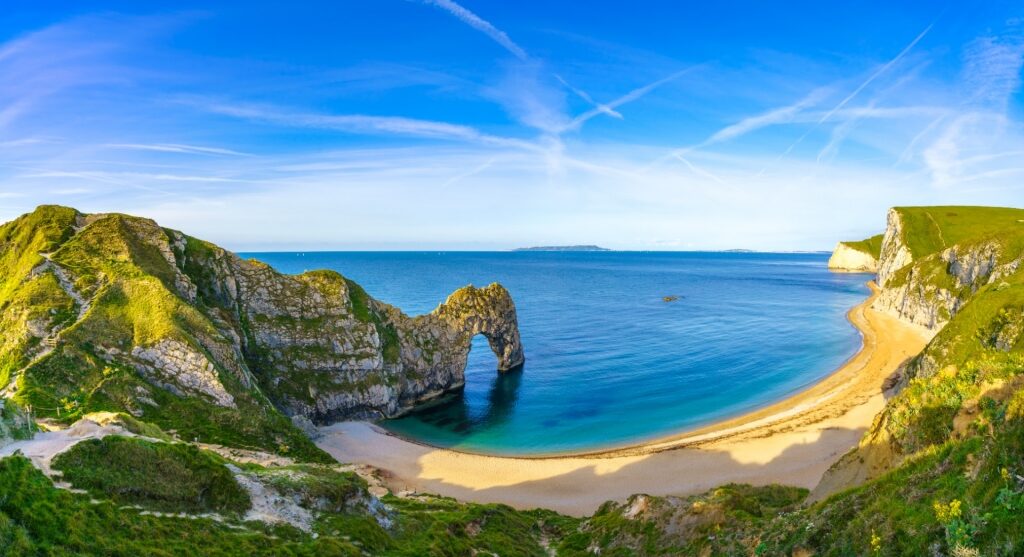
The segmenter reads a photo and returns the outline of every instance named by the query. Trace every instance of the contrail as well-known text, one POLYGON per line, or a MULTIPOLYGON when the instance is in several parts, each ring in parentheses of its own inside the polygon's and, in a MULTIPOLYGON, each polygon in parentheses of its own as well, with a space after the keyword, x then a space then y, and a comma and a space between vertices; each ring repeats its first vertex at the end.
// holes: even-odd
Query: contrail
POLYGON ((692 66, 685 69, 646 85, 635 89, 616 99, 602 106, 597 106, 593 109, 583 113, 572 120, 563 130, 572 130, 577 129, 584 123, 598 114, 605 113, 627 103, 637 100, 656 88, 674 80, 700 66, 692 66))
POLYGON ((507 34, 469 10, 450 0, 424 0, 425 3, 434 5, 449 12, 457 18, 475 29, 484 33, 519 59, 524 61, 529 59, 527 52, 514 42, 507 34))
MULTIPOLYGON (((510 38, 508 34, 464 7, 451 0, 421 0, 427 4, 433 5, 446 11, 464 23, 486 35, 521 61, 529 61, 530 57, 527 52, 510 38)), ((570 84, 558 74, 552 75, 568 89, 593 107, 597 114, 603 113, 622 120, 622 115, 613 110, 611 106, 597 102, 586 92, 570 84)))
POLYGON ((776 160, 780 160, 786 156, 811 133, 821 124, 826 121, 839 110, 841 109, 878 77, 898 62, 919 42, 924 38, 934 25, 934 22, 930 24, 893 58, 873 73, 852 92, 831 110, 823 116, 782 153, 776 160))

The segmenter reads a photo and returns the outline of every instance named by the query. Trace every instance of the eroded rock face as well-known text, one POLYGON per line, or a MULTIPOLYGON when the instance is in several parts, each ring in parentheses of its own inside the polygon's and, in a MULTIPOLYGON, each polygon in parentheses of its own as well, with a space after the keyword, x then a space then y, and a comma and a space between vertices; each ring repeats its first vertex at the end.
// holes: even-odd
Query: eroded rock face
POLYGON ((910 250, 903 240, 903 228, 902 219, 897 209, 890 209, 887 214, 887 226, 884 233, 878 265, 878 283, 881 288, 886 287, 890 279, 896 271, 904 267, 912 261, 912 255, 910 250))
POLYGON ((218 377, 214 364, 203 354, 183 342, 170 339, 165 339, 149 347, 134 346, 130 354, 139 361, 136 365, 137 370, 151 381, 173 390, 179 390, 178 394, 184 395, 179 388, 183 388, 193 394, 199 393, 209 396, 220 406, 235 407, 232 395, 228 393, 218 377))
MULTIPOLYGON (((85 366, 97 366, 104 376, 133 370, 145 383, 113 393, 125 410, 141 417, 157 405, 158 389, 183 397, 195 397, 224 409, 252 411, 269 401, 299 424, 322 423, 343 419, 398 416, 419 403, 462 387, 472 337, 484 334, 497 357, 496 367, 500 372, 522 364, 523 356, 514 303, 501 285, 461 288, 429 314, 413 317, 368 295, 359 285, 332 271, 313 271, 294 276, 281 274, 262 262, 244 260, 216 246, 158 226, 153 220, 117 214, 83 215, 69 208, 43 208, 10 226, 34 226, 34 220, 59 220, 46 253, 37 253, 32 271, 20 279, 21 285, 45 292, 55 307, 35 314, 15 305, 0 317, 9 330, 0 336, 0 347, 26 347, 18 357, 28 365, 16 375, 58 356, 85 366)), ((76 396, 72 388, 58 396, 76 396)))
POLYGON ((956 245, 918 259, 914 258, 904 240, 902 220, 897 209, 890 209, 878 267, 878 282, 882 289, 873 307, 936 333, 958 313, 970 297, 981 287, 995 282, 1015 272, 1022 262, 1019 258, 1000 264, 1000 246, 994 242, 986 242, 964 246, 956 245))
POLYGON ((225 326, 236 332, 240 351, 264 393, 290 416, 301 416, 320 424, 349 418, 392 417, 403 414, 421 402, 461 388, 472 338, 478 334, 485 335, 497 358, 497 370, 504 371, 522 364, 523 355, 514 303, 506 289, 496 283, 484 288, 464 287, 429 314, 412 317, 367 295, 358 285, 331 271, 317 271, 295 276, 282 275, 263 263, 243 260, 223 250, 208 245, 208 251, 184 254, 182 269, 201 268, 198 292, 205 303, 219 308, 225 326))
POLYGON ((839 242, 833 252, 828 262, 828 267, 830 270, 843 272, 877 272, 878 268, 878 261, 870 254, 850 247, 843 242, 839 242))

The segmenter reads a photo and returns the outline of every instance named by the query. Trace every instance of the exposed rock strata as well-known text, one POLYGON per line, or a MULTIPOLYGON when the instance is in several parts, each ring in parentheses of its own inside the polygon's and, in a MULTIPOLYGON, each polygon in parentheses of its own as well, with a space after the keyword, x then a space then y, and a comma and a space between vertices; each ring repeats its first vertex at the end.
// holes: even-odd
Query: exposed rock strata
MULTIPOLYGON (((412 317, 369 296, 359 285, 332 271, 313 271, 294 276, 280 274, 264 263, 243 259, 216 246, 161 227, 151 220, 115 214, 82 215, 66 208, 44 207, 7 226, 11 230, 26 230, 20 238, 48 234, 47 253, 29 257, 33 271, 12 284, 29 294, 45 288, 48 296, 67 305, 36 316, 8 311, 3 317, 10 327, 1 346, 30 367, 48 365, 55 358, 114 377, 123 369, 139 375, 149 385, 110 391, 125 410, 141 416, 156 404, 151 387, 238 411, 268 399, 297 423, 305 425, 349 418, 398 416, 423 401, 462 387, 472 336, 485 335, 497 358, 497 370, 506 371, 524 362, 515 308, 509 293, 500 285, 460 288, 430 314, 412 317), (38 220, 48 227, 31 229, 38 220)), ((70 388, 55 395, 73 408, 78 393, 70 388)), ((0 256, 13 257, 19 248, 12 243, 0 256)))

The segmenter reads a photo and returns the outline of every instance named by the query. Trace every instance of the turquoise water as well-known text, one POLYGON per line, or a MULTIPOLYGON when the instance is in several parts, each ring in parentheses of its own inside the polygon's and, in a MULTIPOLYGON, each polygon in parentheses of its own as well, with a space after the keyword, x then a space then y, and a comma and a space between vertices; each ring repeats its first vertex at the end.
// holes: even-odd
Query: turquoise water
POLYGON ((691 253, 413 252, 247 253, 289 274, 320 268, 334 269, 362 284, 370 294, 414 314, 428 312, 459 286, 499 281, 509 289, 515 299, 527 361, 522 370, 498 375, 494 356, 481 336, 473 343, 464 392, 403 418, 381 422, 388 430, 435 445, 491 454, 543 454, 620 446, 678 433, 762 407, 808 387, 838 367, 860 347, 860 335, 845 318, 845 313, 867 296, 866 275, 834 274, 826 270, 827 254, 691 253), (665 303, 663 296, 680 296, 677 302, 665 303))

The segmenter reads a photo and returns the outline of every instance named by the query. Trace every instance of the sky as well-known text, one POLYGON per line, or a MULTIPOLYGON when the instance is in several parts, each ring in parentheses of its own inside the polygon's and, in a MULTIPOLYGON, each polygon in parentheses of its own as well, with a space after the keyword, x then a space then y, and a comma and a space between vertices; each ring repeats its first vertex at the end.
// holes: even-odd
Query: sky
POLYGON ((758 249, 763 250, 828 250, 838 241, 881 233, 890 206, 952 204, 1024 206, 1024 2, 773 2, 392 0, 191 2, 5 0, 0 11, 0 220, 6 221, 45 203, 68 205, 85 212, 122 212, 139 215, 235 250, 498 250, 530 245, 589 244, 636 250, 758 249))

